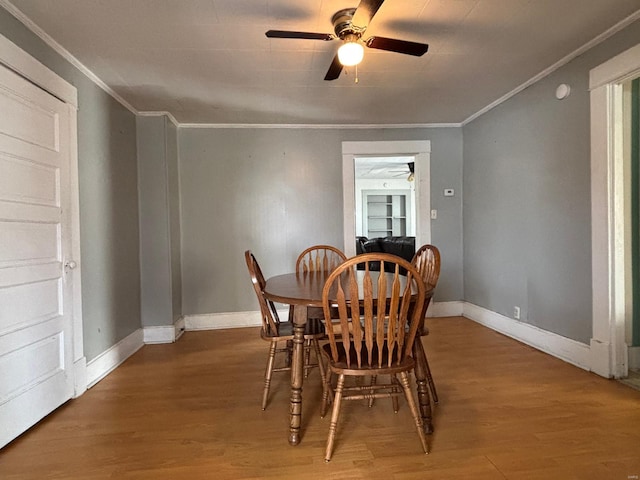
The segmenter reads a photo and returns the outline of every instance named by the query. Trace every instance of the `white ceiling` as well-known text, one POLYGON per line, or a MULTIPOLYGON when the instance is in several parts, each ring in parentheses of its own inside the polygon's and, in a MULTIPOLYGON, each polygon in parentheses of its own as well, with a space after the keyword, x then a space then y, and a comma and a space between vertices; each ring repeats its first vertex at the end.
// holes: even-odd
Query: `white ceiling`
POLYGON ((359 83, 355 85, 353 73, 331 82, 322 80, 340 42, 265 38, 264 31, 271 29, 332 33, 331 16, 339 9, 358 6, 356 0, 13 0, 10 2, 103 81, 124 100, 139 111, 169 111, 180 123, 270 124, 398 124, 461 123, 640 9, 640 0, 387 0, 373 19, 364 37, 378 35, 430 44, 429 53, 419 58, 367 48, 359 71, 359 83))
POLYGON ((409 176, 410 170, 408 163, 416 159, 412 156, 407 157, 359 157, 355 158, 355 168, 354 175, 356 179, 377 179, 406 178, 409 176))

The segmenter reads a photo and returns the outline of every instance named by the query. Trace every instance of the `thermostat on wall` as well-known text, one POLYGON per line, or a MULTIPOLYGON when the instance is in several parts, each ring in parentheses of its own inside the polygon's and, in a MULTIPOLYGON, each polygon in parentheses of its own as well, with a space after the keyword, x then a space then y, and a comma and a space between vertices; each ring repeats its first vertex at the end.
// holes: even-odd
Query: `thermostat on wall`
POLYGON ((444 195, 445 197, 450 196, 454 196, 454 189, 444 189, 444 195))

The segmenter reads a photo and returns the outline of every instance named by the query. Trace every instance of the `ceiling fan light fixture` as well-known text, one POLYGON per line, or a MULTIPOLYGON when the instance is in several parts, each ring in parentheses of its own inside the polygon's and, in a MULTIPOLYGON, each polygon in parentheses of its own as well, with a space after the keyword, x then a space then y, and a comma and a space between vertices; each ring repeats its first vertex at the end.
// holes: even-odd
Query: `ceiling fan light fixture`
POLYGON ((353 66, 357 65, 362 61, 364 54, 364 49, 363 45, 354 40, 350 41, 346 41, 338 50, 338 58, 340 62, 343 66, 353 66))

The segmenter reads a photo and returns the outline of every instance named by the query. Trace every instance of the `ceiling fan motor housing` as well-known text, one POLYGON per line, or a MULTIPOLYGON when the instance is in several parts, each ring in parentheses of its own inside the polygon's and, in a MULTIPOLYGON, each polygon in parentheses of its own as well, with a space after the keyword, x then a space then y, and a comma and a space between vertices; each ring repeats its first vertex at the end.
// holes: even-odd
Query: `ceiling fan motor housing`
POLYGON ((337 37, 344 41, 354 37, 346 38, 350 36, 355 36, 358 40, 364 32, 365 28, 360 28, 352 24, 352 19, 356 9, 354 8, 350 8, 337 11, 332 18, 332 22, 334 26, 334 31, 337 37))

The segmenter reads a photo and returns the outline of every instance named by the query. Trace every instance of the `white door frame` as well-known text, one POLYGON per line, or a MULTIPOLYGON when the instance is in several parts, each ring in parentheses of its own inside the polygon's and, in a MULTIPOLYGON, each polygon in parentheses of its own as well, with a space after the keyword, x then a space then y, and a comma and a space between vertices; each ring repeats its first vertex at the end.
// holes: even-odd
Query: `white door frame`
POLYGON ((624 201, 623 126, 623 83, 640 75, 640 43, 590 71, 591 108, 591 167, 592 241, 593 332, 590 343, 591 361, 591 370, 602 376, 619 378, 627 376, 628 363, 625 336, 625 282, 624 201))
POLYGON ((76 88, 5 37, 0 34, 0 62, 23 77, 66 103, 69 109, 70 153, 69 169, 71 208, 71 223, 70 227, 71 243, 71 257, 62 261, 73 261, 77 264, 72 272, 73 278, 73 302, 70 306, 71 310, 73 337, 72 341, 73 351, 74 398, 80 395, 87 389, 86 370, 86 360, 84 356, 81 290, 81 274, 82 266, 80 248, 79 197, 77 144, 77 115, 78 101, 76 88))
POLYGON ((355 158, 361 156, 415 156, 414 173, 416 185, 416 246, 430 242, 431 236, 430 211, 430 163, 431 141, 344 141, 342 145, 343 171, 343 198, 344 252, 348 257, 355 256, 355 158))

